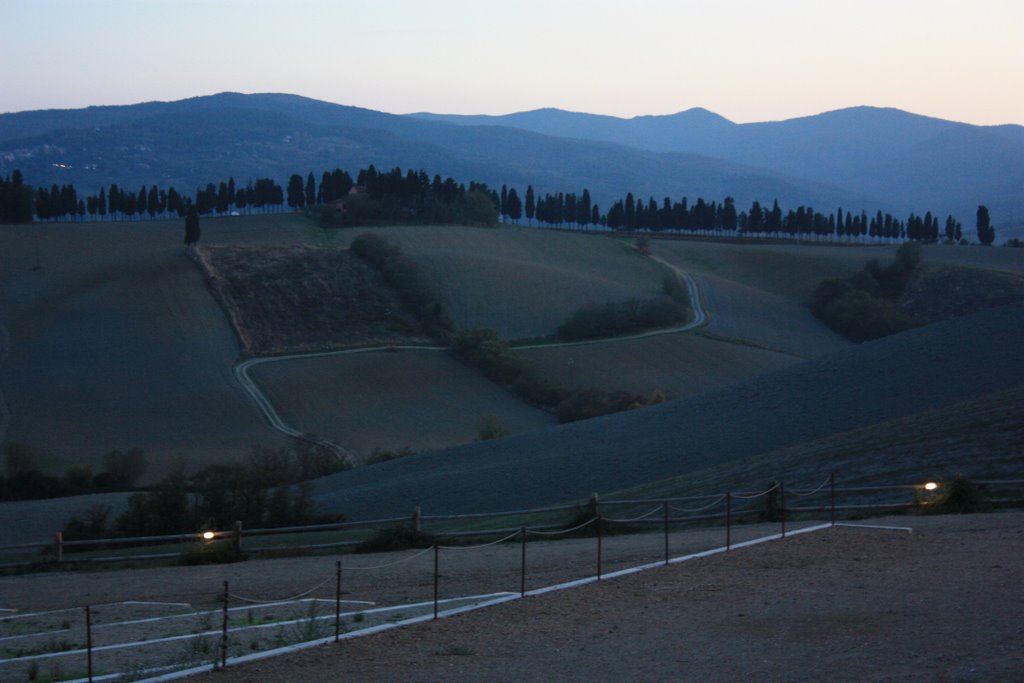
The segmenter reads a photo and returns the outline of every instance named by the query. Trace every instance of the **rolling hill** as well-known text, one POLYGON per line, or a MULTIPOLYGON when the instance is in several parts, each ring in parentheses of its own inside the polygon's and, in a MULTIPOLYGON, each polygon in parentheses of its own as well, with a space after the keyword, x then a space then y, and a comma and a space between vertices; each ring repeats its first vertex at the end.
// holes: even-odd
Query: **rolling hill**
POLYGON ((978 203, 988 203, 998 229, 1014 215, 1024 218, 1019 189, 1024 178, 1024 137, 1019 126, 980 128, 888 110, 857 108, 775 123, 737 125, 702 109, 666 117, 652 116, 627 120, 548 110, 498 117, 400 116, 288 95, 224 93, 178 101, 73 110, 51 110, 0 115, 0 175, 20 167, 30 185, 72 183, 80 190, 94 191, 113 182, 129 188, 155 184, 187 190, 234 176, 236 181, 265 176, 284 181, 292 173, 319 173, 339 166, 352 172, 365 166, 423 168, 430 172, 524 189, 530 183, 540 192, 579 192, 585 187, 603 207, 628 192, 643 196, 720 200, 731 195, 740 207, 776 199, 785 207, 808 205, 829 213, 839 206, 849 209, 954 213, 969 228, 978 203))
MULTIPOLYGON (((1024 305, 1015 305, 920 328, 794 365, 725 388, 641 410, 607 416, 504 439, 428 453, 333 475, 317 482, 315 498, 327 509, 343 511, 353 518, 392 516, 419 504, 427 515, 519 509, 587 498, 592 492, 608 492, 727 464, 803 443, 1015 388, 1024 384, 1024 369, 1019 362, 1018 340, 1024 337, 1024 305)), ((970 473, 971 463, 964 462, 963 471, 970 473)), ((785 478, 785 470, 773 474, 785 478)))
POLYGON ((1001 237, 1020 233, 1024 223, 1024 202, 1020 190, 1024 185, 1024 126, 977 126, 927 117, 889 108, 856 107, 777 122, 737 124, 704 109, 693 109, 667 116, 640 116, 629 119, 545 109, 499 116, 456 116, 418 114, 422 119, 471 125, 507 126, 542 134, 619 144, 655 152, 700 154, 793 178, 813 179, 878 201, 882 210, 952 213, 970 227, 978 204, 986 204, 997 217, 1001 237))

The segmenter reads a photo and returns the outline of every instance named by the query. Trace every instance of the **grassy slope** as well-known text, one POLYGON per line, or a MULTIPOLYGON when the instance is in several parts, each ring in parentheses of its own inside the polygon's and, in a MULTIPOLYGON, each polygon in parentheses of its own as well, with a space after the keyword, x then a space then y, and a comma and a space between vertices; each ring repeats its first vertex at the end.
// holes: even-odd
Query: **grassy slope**
MULTIPOLYGON (((433 278, 454 316, 459 328, 490 327, 509 340, 551 335, 574 311, 585 305, 652 296, 660 291, 663 268, 639 255, 628 242, 605 237, 508 227, 486 229, 451 226, 395 227, 373 229, 397 244, 433 278)), ((346 232, 350 238, 366 230, 356 228, 346 232)))
POLYGON ((390 514, 420 503, 428 513, 492 510, 542 505, 620 489, 720 465, 1019 386, 1024 384, 1024 369, 1019 362, 1018 340, 1024 337, 1024 306, 1013 306, 920 328, 785 368, 728 388, 634 412, 605 417, 488 443, 436 452, 328 477, 317 485, 317 497, 323 505, 360 517, 390 514))
MULTIPOLYGON (((0 320, 10 333, 10 351, 0 370, 0 382, 12 417, 7 439, 26 443, 49 453, 48 464, 60 471, 71 462, 98 464, 103 453, 115 448, 143 447, 156 463, 183 454, 193 465, 245 453, 251 443, 276 444, 281 440, 266 428, 230 376, 238 352, 236 340, 217 304, 207 292, 200 272, 181 246, 183 231, 180 221, 134 223, 66 224, 0 228, 0 320)), ((276 216, 202 221, 203 241, 216 242, 296 240, 305 230, 292 219, 276 216)))
MULTIPOLYGON (((851 344, 810 315, 806 305, 815 287, 824 279, 850 276, 872 258, 886 264, 894 257, 896 247, 807 244, 755 245, 746 244, 658 240, 653 242, 655 254, 692 274, 701 286, 703 298, 712 316, 708 331, 727 337, 738 339, 805 357, 812 357, 842 349, 851 344)), ((924 248, 924 263, 975 267, 1024 273, 1024 250, 934 245, 924 248)))

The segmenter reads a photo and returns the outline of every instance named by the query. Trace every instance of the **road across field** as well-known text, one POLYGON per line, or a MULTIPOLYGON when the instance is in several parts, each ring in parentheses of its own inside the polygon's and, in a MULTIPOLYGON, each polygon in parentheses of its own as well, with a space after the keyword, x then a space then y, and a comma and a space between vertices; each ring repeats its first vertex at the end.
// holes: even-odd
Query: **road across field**
MULTIPOLYGON (((381 346, 271 356, 247 359, 237 364, 234 369, 234 374, 239 384, 249 396, 269 426, 283 435, 303 440, 329 449, 340 458, 353 462, 357 461, 352 452, 343 446, 327 439, 306 433, 286 423, 267 395, 250 375, 250 370, 255 366, 278 362, 331 357, 389 350, 413 350, 439 352, 447 351, 447 347, 441 346, 407 345, 387 345, 381 346)), ((689 331, 705 325, 710 318, 703 306, 698 286, 692 277, 675 266, 659 258, 651 257, 657 262, 667 267, 680 276, 686 284, 693 312, 693 318, 682 326, 605 339, 523 345, 514 348, 521 349, 559 348, 623 342, 689 331)))

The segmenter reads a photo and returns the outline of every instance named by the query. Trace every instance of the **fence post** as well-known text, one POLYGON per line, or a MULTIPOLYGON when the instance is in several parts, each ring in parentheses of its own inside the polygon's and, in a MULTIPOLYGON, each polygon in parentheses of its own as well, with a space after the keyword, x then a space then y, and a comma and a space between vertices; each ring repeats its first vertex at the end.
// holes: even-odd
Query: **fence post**
POLYGON ((55 532, 55 550, 56 560, 59 565, 63 561, 63 535, 62 531, 55 532))
POLYGON ((243 526, 241 521, 235 521, 232 532, 232 537, 233 551, 236 558, 241 556, 242 544, 242 530, 243 526))
POLYGON ((229 596, 229 584, 226 579, 223 583, 223 598, 222 621, 222 630, 220 648, 220 668, 226 668, 228 637, 228 618, 229 596))
POLYGON ((726 549, 731 551, 731 528, 732 506, 732 496, 730 491, 726 495, 727 508, 726 521, 727 522, 726 529, 727 533, 726 540, 726 549))
POLYGON ((781 525, 781 537, 783 540, 786 536, 785 502, 784 484, 781 480, 779 483, 779 505, 781 525))
POLYGON ((335 642, 338 642, 340 638, 340 621, 341 589, 341 560, 336 560, 336 588, 335 621, 335 642))
POLYGON ((422 517, 421 510, 420 506, 415 506, 412 516, 412 523, 414 531, 418 533, 421 531, 421 523, 422 517))
POLYGON ((525 597, 526 575, 526 543, 527 537, 526 528, 524 525, 521 529, 521 571, 520 594, 521 598, 525 597))
POLYGON ((836 509, 835 504, 835 474, 833 471, 830 475, 830 497, 831 519, 831 526, 834 527, 835 525, 835 513, 836 509))
POLYGON ((434 553, 434 566, 433 589, 433 617, 436 621, 438 617, 438 604, 439 582, 439 548, 438 544, 433 545, 434 553))
POLYGON ((597 580, 601 580, 602 572, 602 519, 601 515, 597 515, 596 519, 597 533, 597 580))
POLYGON ((87 604, 84 609, 85 613, 86 640, 87 658, 87 677, 89 682, 92 683, 93 679, 92 637, 91 636, 91 607, 87 604))
POLYGON ((664 538, 664 561, 665 565, 669 565, 669 510, 668 501, 663 501, 663 516, 664 538))

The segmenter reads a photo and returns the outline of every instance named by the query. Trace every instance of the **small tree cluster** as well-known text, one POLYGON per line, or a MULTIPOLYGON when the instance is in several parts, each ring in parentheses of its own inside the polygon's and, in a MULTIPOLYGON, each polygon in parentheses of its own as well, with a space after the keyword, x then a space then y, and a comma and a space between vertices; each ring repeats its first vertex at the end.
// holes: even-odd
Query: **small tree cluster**
POLYGON ((920 247, 915 243, 907 243, 899 247, 894 263, 882 268, 875 259, 869 261, 863 270, 846 279, 831 279, 823 281, 816 289, 811 304, 812 313, 838 332, 855 341, 861 342, 886 336, 905 330, 913 324, 909 316, 897 306, 896 301, 906 286, 911 276, 918 268, 922 259, 920 247))
POLYGON ((416 263, 404 256, 400 247, 391 243, 385 238, 375 234, 366 233, 356 237, 350 244, 350 251, 355 255, 379 271, 387 284, 394 289, 400 300, 418 319, 428 334, 446 341, 454 333, 455 325, 450 313, 430 280, 422 272, 416 263))

